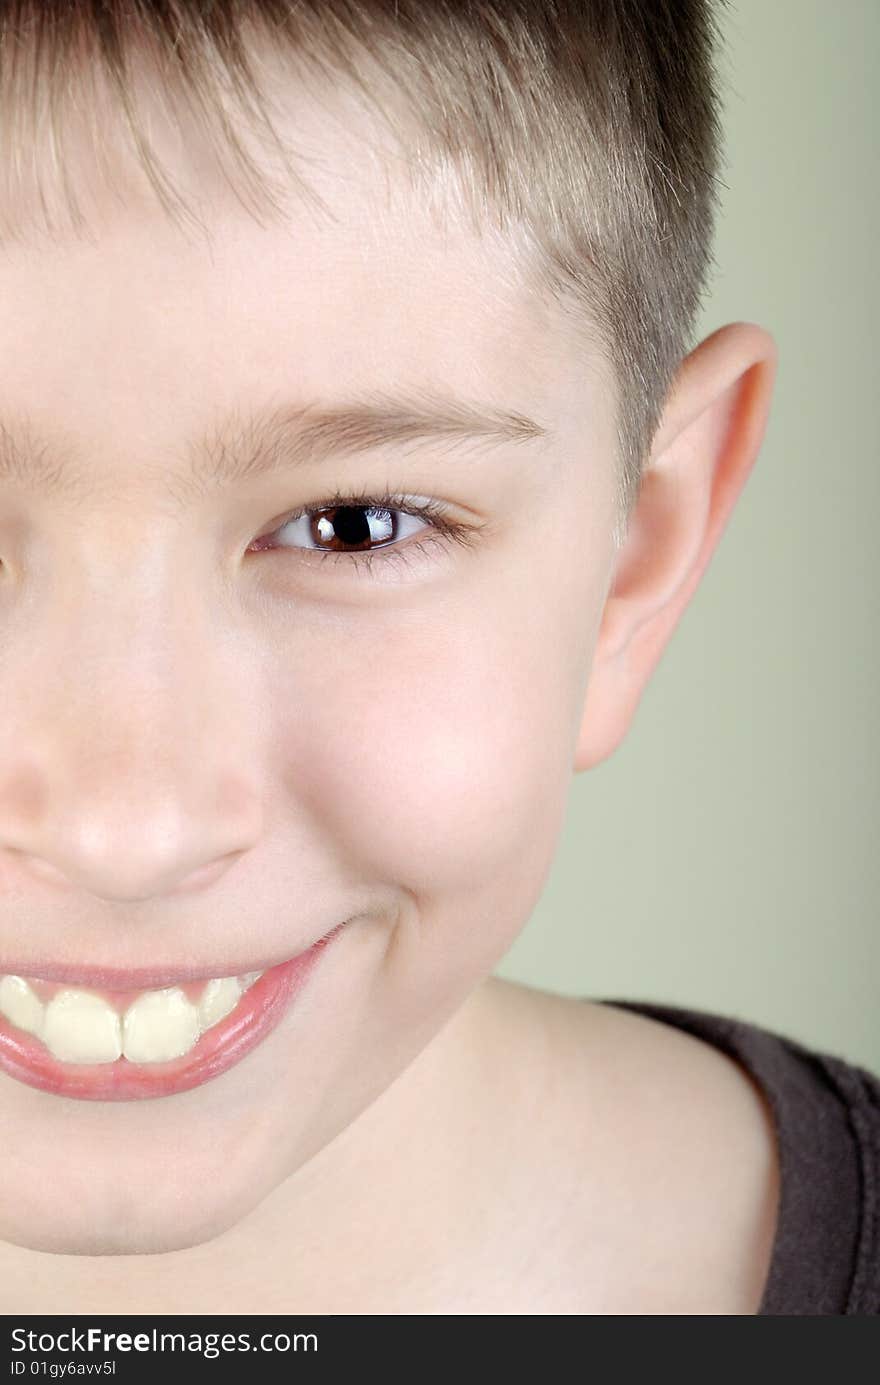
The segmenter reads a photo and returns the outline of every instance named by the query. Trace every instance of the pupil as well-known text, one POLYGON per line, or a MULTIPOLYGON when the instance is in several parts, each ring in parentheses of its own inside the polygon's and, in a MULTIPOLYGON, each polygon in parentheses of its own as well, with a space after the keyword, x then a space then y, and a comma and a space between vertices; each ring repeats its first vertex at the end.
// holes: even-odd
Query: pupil
POLYGON ((365 506, 345 506, 336 508, 333 517, 333 526, 340 542, 352 546, 360 546, 369 544, 372 538, 370 522, 368 516, 370 512, 365 506))

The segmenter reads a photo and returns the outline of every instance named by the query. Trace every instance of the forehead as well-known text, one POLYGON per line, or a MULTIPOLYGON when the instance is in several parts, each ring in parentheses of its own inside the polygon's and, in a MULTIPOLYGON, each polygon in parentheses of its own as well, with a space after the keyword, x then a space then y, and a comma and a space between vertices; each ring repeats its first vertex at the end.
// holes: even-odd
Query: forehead
MULTIPOLYGON (((550 428, 566 399, 582 402, 587 381, 582 358, 575 362, 557 316, 531 285, 509 240, 490 224, 476 228, 464 212, 452 177, 413 178, 410 157, 366 106, 343 88, 307 91, 287 74, 274 74, 274 121, 308 179, 304 196, 251 144, 281 194, 281 211, 259 224, 230 191, 204 139, 186 138, 148 86, 138 95, 158 157, 199 213, 205 233, 186 231, 169 218, 111 122, 104 143, 75 121, 66 129, 66 172, 87 220, 82 231, 23 239, 0 247, 0 360, 0 417, 25 411, 51 437, 53 420, 64 417, 65 431, 87 444, 104 439, 108 458, 119 446, 112 419, 126 429, 126 448, 165 446, 204 421, 204 403, 325 397, 336 388, 355 394, 404 386, 451 391, 500 408, 522 410, 550 428)), ((10 193, 25 207, 33 189, 23 184, 10 193)))

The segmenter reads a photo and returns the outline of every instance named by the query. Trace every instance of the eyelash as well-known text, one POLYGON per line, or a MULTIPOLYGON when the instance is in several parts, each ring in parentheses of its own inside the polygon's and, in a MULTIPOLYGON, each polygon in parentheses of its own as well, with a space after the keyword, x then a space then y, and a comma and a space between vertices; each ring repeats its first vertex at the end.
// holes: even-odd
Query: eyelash
POLYGON ((476 527, 449 519, 447 508, 435 500, 415 504, 402 494, 371 495, 363 491, 339 492, 331 495, 318 506, 305 507, 289 513, 275 529, 255 542, 262 545, 295 521, 341 508, 351 508, 390 513, 399 512, 427 522, 429 530, 416 541, 413 535, 402 544, 393 539, 370 551, 355 551, 348 553, 331 550, 279 546, 278 551, 310 555, 307 562, 342 562, 369 572, 376 560, 382 564, 397 562, 406 565, 411 555, 422 555, 434 544, 448 548, 453 542, 470 549, 476 544, 476 527))

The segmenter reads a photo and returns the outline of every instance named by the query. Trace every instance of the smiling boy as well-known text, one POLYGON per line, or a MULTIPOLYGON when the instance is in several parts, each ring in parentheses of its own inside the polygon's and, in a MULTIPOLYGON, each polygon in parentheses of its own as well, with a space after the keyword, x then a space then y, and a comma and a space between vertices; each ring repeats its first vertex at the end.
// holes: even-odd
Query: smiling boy
POLYGON ((571 777, 613 754, 722 534, 762 443, 776 368, 775 342, 759 325, 734 322, 686 349, 708 261, 717 145, 709 5, 176 4, 0 5, 4 144, 0 289, 0 698, 0 1107, 5 1135, 0 1193, 0 1293, 4 1313, 758 1313, 782 1236, 780 1143, 768 1090, 724 1047, 625 1007, 541 993, 491 977, 539 898, 557 846, 571 777), (231 104, 238 54, 248 63, 291 161, 231 104), (218 114, 273 189, 256 217, 223 145, 218 114), (126 145, 121 90, 163 168, 188 189, 181 205, 126 145), (31 88, 65 98, 56 143, 27 124, 31 88), (51 87, 47 52, 63 59, 64 89, 51 87))

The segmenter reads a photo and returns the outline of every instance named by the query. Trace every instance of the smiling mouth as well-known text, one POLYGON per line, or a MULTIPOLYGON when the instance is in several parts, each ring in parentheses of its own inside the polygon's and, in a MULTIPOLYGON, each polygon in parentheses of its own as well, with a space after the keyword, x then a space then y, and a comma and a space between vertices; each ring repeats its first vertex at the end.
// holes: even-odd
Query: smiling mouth
POLYGON ((311 972, 319 956, 345 925, 340 924, 303 953, 264 971, 181 983, 152 990, 115 990, 77 986, 9 973, 0 976, 0 1069, 21 1082, 54 1094, 92 1100, 124 1100, 169 1095, 199 1085, 229 1069, 274 1029, 311 972))
POLYGON ((55 1058, 65 1063, 106 1064, 124 1057, 130 1062, 152 1064, 182 1057, 190 1052, 203 1034, 230 1014, 263 972, 251 972, 241 975, 136 992, 112 991, 77 987, 9 974, 0 977, 0 1013, 15 1029, 35 1036, 55 1058))

